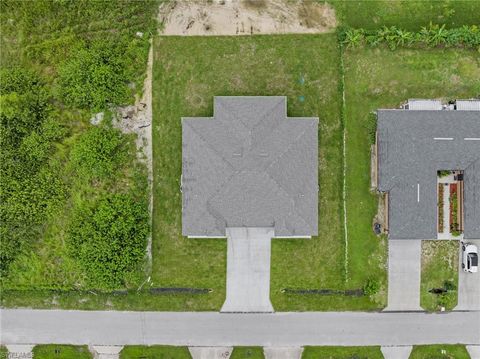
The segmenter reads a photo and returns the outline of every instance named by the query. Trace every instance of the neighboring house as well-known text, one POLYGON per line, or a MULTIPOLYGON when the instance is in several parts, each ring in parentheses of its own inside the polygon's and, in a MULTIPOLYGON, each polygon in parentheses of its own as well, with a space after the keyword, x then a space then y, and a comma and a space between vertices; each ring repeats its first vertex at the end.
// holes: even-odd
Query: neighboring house
POLYGON ((215 97, 213 118, 182 118, 182 175, 181 184, 183 205, 182 210, 182 234, 191 237, 225 237, 227 227, 274 227, 275 237, 309 237, 318 234, 318 118, 287 118, 287 97, 215 97))
POLYGON ((480 108, 478 101, 459 101, 457 105, 443 106, 434 101, 417 102, 418 100, 406 105, 406 109, 377 111, 377 176, 378 190, 386 193, 387 214, 386 229, 390 239, 427 239, 450 238, 442 232, 441 223, 452 220, 452 211, 455 207, 459 233, 463 235, 454 234, 452 238, 480 239, 480 112, 472 109, 480 108), (456 196, 454 208, 447 197, 443 198, 443 194, 448 192, 451 184, 455 185, 456 196), (449 178, 442 180, 441 175, 446 171, 453 171, 449 178))

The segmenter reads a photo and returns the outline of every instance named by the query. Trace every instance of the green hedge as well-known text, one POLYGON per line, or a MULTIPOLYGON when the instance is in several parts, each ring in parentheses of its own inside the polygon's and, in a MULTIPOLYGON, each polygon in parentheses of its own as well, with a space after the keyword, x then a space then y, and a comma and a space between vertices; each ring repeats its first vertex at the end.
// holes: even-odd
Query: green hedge
POLYGON ((340 40, 348 47, 354 47, 366 44, 371 46, 386 45, 393 50, 399 47, 425 47, 429 48, 438 47, 460 47, 478 49, 480 52, 480 28, 475 25, 458 28, 447 29, 444 25, 433 25, 431 24, 427 27, 423 27, 419 32, 413 32, 398 28, 396 26, 386 27, 376 30, 371 30, 346 28, 340 29, 340 40))

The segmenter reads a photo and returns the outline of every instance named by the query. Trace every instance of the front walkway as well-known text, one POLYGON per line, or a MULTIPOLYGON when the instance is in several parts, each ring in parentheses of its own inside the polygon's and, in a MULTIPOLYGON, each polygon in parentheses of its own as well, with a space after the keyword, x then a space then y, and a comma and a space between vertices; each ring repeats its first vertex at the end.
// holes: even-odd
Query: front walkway
POLYGON ((388 304, 384 311, 410 311, 423 310, 420 306, 420 289, 421 267, 421 240, 407 239, 401 240, 388 240, 388 251, 389 255, 388 262, 388 304))
POLYGON ((274 235, 274 228, 227 228, 227 268, 226 299, 222 307, 221 312, 273 312, 273 308, 269 298, 270 292, 270 260, 271 240, 274 235))

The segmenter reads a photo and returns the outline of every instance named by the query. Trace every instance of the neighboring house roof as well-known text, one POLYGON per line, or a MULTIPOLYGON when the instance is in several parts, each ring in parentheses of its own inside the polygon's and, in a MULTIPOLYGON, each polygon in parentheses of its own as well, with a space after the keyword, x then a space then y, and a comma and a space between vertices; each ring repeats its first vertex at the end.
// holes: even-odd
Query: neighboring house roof
POLYGON ((411 110, 442 110, 443 108, 442 102, 440 100, 424 99, 409 99, 408 102, 408 109, 411 110))
POLYGON ((183 146, 182 191, 183 196, 182 227, 183 236, 226 236, 226 227, 274 227, 276 236, 310 236, 318 233, 318 118, 287 118, 286 97, 270 97, 214 97, 214 118, 182 118, 182 142, 183 146))
POLYGON ((389 239, 437 239, 437 170, 464 170, 464 239, 480 238, 480 140, 473 140, 480 137, 480 113, 476 111, 465 111, 445 110, 441 111, 387 110, 378 110, 378 171, 379 191, 389 191, 389 239))

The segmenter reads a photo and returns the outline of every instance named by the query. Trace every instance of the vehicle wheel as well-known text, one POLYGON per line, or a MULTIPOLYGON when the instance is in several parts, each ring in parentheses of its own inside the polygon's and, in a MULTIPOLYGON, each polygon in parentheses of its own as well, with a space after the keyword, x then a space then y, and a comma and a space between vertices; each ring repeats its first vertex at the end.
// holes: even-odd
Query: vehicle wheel
POLYGON ((462 269, 464 269, 465 268, 465 264, 463 262, 462 264, 462 269))
POLYGON ((466 249, 464 245, 462 245, 462 250, 465 251, 465 249, 466 249))

